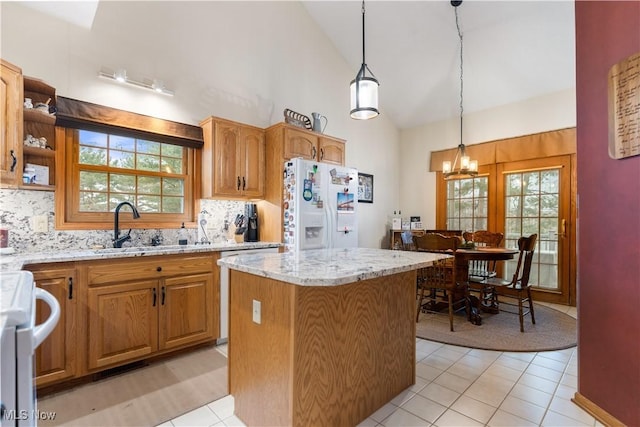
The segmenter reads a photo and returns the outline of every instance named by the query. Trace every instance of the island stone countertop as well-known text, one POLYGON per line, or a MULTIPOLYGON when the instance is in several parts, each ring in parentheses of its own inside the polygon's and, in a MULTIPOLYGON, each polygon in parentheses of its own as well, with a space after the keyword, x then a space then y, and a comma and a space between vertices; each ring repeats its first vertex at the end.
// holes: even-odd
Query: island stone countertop
POLYGON ((258 254, 248 254, 235 257, 223 258, 218 261, 218 265, 240 271, 293 284, 305 286, 330 286, 341 285, 422 268, 429 266, 436 260, 451 257, 447 255, 419 252, 363 248, 347 248, 345 249, 324 249, 282 253, 258 254))
POLYGON ((0 271, 15 271, 20 270, 26 265, 60 262, 137 257, 162 255, 183 254, 195 253, 257 249, 280 247, 281 243, 267 242, 254 242, 234 243, 218 243, 191 245, 169 245, 116 248, 72 250, 60 250, 43 252, 7 255, 1 255, 0 260, 0 271))

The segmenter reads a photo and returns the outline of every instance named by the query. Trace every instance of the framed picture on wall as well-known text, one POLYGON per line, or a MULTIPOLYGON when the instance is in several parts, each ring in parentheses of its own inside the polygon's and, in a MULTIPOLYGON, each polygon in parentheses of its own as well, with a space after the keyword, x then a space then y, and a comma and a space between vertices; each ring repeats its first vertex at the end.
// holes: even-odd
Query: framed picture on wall
POLYGON ((363 203, 373 203, 373 175, 369 174, 362 173, 358 173, 358 202, 363 203))

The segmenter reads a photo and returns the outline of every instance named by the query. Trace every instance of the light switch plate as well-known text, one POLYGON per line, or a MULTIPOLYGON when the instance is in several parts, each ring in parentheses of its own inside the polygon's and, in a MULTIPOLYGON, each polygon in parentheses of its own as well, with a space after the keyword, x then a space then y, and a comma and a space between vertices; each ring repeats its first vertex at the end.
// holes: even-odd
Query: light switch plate
POLYGON ((259 324, 261 324, 261 302, 256 300, 253 300, 253 322, 259 324))
POLYGON ((37 215, 33 217, 33 228, 34 232, 44 232, 44 233, 48 232, 48 219, 46 215, 37 215))

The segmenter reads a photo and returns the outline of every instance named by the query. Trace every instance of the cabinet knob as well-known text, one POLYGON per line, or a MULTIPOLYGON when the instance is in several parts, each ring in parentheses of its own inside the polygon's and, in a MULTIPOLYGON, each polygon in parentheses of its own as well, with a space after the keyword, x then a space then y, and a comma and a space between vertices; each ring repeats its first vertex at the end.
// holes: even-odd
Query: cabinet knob
POLYGON ((156 269, 157 272, 161 272, 162 271, 162 267, 160 266, 159 265, 156 269))

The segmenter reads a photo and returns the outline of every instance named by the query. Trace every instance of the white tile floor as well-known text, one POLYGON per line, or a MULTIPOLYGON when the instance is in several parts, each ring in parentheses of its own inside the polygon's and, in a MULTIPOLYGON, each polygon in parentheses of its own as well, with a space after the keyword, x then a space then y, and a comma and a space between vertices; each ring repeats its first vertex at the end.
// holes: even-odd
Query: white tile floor
MULTIPOLYGON (((502 352, 479 350, 442 344, 417 338, 416 347, 416 384, 397 396, 361 423, 361 426, 595 426, 602 426, 595 419, 570 401, 577 389, 577 348, 558 351, 531 353, 502 352)), ((233 413, 233 396, 228 396, 162 424, 161 427, 180 426, 240 426, 245 425, 233 413)), ((547 304, 572 316, 576 318, 576 308, 547 304)), ((219 350, 226 353, 226 346, 220 346, 219 350)))

